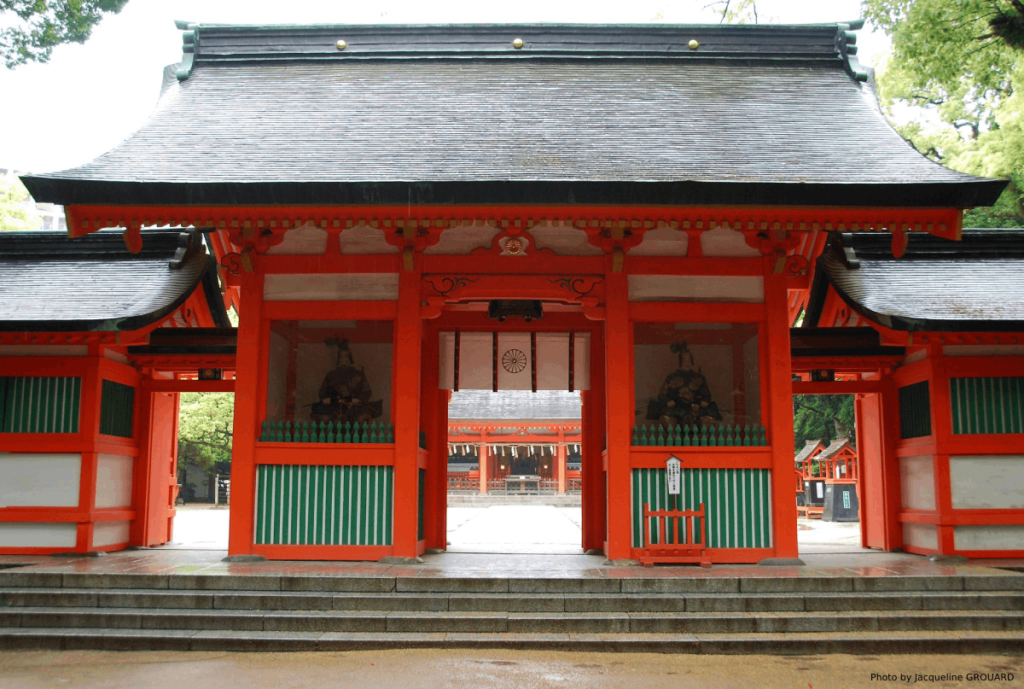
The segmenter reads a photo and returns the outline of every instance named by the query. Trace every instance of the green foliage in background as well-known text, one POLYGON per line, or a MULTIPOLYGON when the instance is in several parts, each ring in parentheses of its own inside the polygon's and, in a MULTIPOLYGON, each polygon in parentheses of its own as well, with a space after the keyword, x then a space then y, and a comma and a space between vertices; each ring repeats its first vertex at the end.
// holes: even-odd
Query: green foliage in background
POLYGON ((807 440, 821 439, 827 444, 840 437, 855 438, 854 395, 793 395, 794 411, 795 451, 803 449, 807 440))
POLYGON ((1019 73, 1024 47, 1024 4, 1019 0, 864 0, 865 16, 892 38, 892 52, 877 74, 880 103, 890 116, 902 105, 923 108, 937 123, 920 118, 898 128, 922 153, 952 169, 983 176, 1008 178, 1012 181, 995 207, 967 211, 964 226, 983 227, 1024 226, 1024 101, 1019 93, 1023 78, 1019 73))
POLYGON ((105 14, 120 12, 128 0, 0 0, 0 48, 0 56, 10 70, 29 61, 47 63, 55 46, 67 43, 84 43, 105 14))
POLYGON ((26 203, 29 198, 29 193, 17 177, 11 176, 0 176, 0 231, 19 230, 39 230, 42 220, 30 210, 26 203))
POLYGON ((234 397, 232 393, 201 393, 182 393, 180 397, 178 463, 179 470, 187 464, 193 464, 205 470, 211 469, 216 462, 230 462, 231 455, 234 397))

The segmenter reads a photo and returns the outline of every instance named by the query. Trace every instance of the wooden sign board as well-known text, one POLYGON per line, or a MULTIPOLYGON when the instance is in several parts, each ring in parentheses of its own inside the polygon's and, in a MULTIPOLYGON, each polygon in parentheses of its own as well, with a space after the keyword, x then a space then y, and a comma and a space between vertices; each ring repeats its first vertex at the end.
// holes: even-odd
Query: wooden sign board
POLYGON ((681 461, 677 458, 673 456, 666 461, 666 476, 669 495, 679 495, 681 492, 681 461))

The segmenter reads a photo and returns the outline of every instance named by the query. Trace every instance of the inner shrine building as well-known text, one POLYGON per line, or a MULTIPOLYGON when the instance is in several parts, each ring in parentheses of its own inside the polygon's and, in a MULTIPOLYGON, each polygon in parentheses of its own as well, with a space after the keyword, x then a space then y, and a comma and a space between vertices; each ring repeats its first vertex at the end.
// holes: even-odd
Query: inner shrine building
MULTIPOLYGON (((878 108, 869 73, 856 62, 856 23, 806 26, 234 26, 182 24, 184 56, 165 70, 158 106, 142 128, 106 154, 79 168, 22 178, 37 201, 64 204, 72 237, 119 227, 130 251, 144 250, 147 226, 193 227, 208 233, 224 285, 237 292, 240 317, 237 340, 229 554, 284 559, 406 559, 446 545, 450 397, 458 391, 572 392, 580 397, 579 419, 558 444, 578 446, 584 551, 602 551, 610 560, 637 559, 647 547, 644 508, 700 511, 700 559, 711 563, 797 558, 790 325, 831 235, 888 231, 892 253, 902 255, 910 235, 927 234, 951 243, 960 238, 963 208, 993 204, 1006 183, 951 171, 921 156, 891 128, 878 108)), ((864 461, 864 481, 876 465, 864 461)))

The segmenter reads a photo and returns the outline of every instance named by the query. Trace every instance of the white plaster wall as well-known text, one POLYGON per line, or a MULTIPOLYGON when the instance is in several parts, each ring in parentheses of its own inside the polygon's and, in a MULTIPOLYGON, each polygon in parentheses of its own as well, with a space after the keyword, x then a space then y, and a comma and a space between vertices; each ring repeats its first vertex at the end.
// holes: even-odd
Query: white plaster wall
POLYGON ((127 543, 129 539, 130 525, 129 521, 117 521, 115 522, 99 522, 94 525, 93 530, 93 547, 100 547, 118 544, 127 543))
POLYGON ((747 245, 745 236, 740 232, 724 227, 718 226, 713 229, 703 233, 701 237, 702 253, 706 256, 754 257, 761 257, 759 250, 747 245))
POLYGON ((264 298, 268 301, 295 301, 396 300, 398 296, 398 274, 311 274, 307 275, 273 274, 265 276, 264 298))
POLYGON ((131 456, 126 456, 107 454, 99 454, 97 468, 97 482, 95 496, 95 507, 100 508, 127 507, 132 506, 133 467, 134 461, 131 456))
POLYGON ((722 276, 698 276, 694 275, 676 276, 646 275, 630 275, 628 279, 629 299, 633 301, 685 301, 706 302, 710 301, 756 303, 762 303, 764 299, 763 278, 747 276, 738 277, 722 276))
POLYGON ((389 254, 398 253, 399 249, 385 240, 385 232, 400 232, 395 228, 383 230, 366 225, 357 225, 342 231, 338 239, 341 254, 389 254))
POLYGON ((688 251, 688 236, 685 232, 667 227, 649 230, 644 234, 641 244, 629 250, 629 256, 686 256, 688 251))
POLYGON ((953 509, 1015 509, 1024 508, 1024 455, 990 455, 986 456, 950 456, 950 473, 952 504, 953 509))
POLYGON ((281 243, 267 250, 267 254, 294 255, 321 255, 325 253, 327 244, 328 234, 325 230, 307 223, 300 227, 287 230, 281 243))
POLYGON ((0 345, 0 357, 9 356, 88 356, 88 345, 0 345))
MULTIPOLYGON (((455 227, 449 228, 442 232, 438 243, 425 249, 423 254, 454 255, 466 255, 478 248, 490 248, 494 238, 501 230, 497 228, 486 225, 461 224, 455 227)), ((527 246, 527 253, 529 253, 529 238, 523 237, 527 246)))
POLYGON ((903 528, 904 544, 926 549, 938 550, 936 525, 928 524, 924 524, 904 523, 903 528))
POLYGON ((963 525, 954 527, 954 546, 957 551, 982 550, 1024 550, 1024 525, 963 525))
POLYGON ((78 506, 81 466, 81 454, 0 453, 0 507, 74 507, 78 506))
POLYGON ((584 230, 561 223, 550 224, 546 222, 537 224, 529 231, 538 249, 550 249, 558 255, 579 255, 590 256, 603 255, 602 249, 589 243, 588 236, 584 230))
POLYGON ((901 504, 904 509, 919 510, 934 510, 936 506, 933 460, 931 456, 919 456, 900 459, 900 476, 902 500, 901 504))
POLYGON ((113 361, 124 364, 128 364, 129 360, 126 355, 109 348, 104 348, 103 353, 104 357, 113 361))
POLYGON ((73 523, 25 523, 9 522, 0 524, 0 547, 74 548, 76 544, 77 536, 77 526, 73 523))

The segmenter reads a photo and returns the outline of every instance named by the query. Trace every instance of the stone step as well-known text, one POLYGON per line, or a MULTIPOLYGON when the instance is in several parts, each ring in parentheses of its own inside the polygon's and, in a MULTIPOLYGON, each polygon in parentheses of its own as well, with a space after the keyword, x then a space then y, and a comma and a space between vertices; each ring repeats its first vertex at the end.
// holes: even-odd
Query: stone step
POLYGON ((557 594, 373 593, 349 593, 216 591, 202 592, 155 589, 0 588, 0 608, 103 608, 264 611, 333 610, 397 612, 469 612, 578 613, 601 612, 642 613, 682 612, 695 613, 736 612, 751 613, 796 612, 955 610, 1024 610, 1024 591, 970 591, 846 593, 684 594, 557 594))
POLYGON ((1017 631, 903 632, 865 632, 854 634, 840 632, 736 634, 723 633, 661 634, 526 633, 320 632, 245 631, 241 630, 192 630, 24 628, 0 628, 0 650, 106 650, 219 651, 340 651, 418 648, 463 648, 484 649, 563 650, 581 652, 656 652, 660 653, 809 655, 832 653, 863 654, 1019 654, 1024 652, 1024 636, 1017 631))
POLYGON ((13 571, 0 571, 0 588, 133 589, 191 591, 243 591, 340 593, 349 592, 448 593, 626 593, 825 593, 931 591, 1024 591, 1024 574, 1015 573, 995 574, 987 573, 946 576, 768 576, 717 576, 713 575, 667 576, 638 571, 636 575, 621 578, 599 577, 590 578, 548 577, 515 578, 487 577, 264 575, 258 574, 146 574, 13 571))
POLYGON ((219 630, 285 632, 496 633, 529 634, 560 633, 678 634, 683 633, 751 633, 933 631, 1024 631, 1024 611, 950 611, 823 613, 553 613, 333 611, 289 612, 154 609, 38 608, 12 608, 0 611, 0 628, 78 628, 120 630, 219 630))

